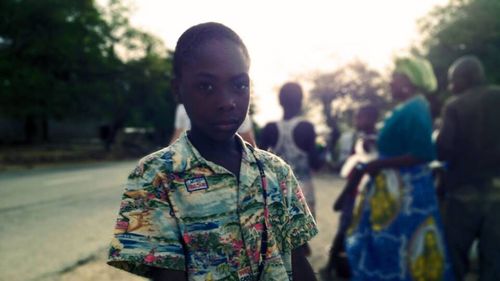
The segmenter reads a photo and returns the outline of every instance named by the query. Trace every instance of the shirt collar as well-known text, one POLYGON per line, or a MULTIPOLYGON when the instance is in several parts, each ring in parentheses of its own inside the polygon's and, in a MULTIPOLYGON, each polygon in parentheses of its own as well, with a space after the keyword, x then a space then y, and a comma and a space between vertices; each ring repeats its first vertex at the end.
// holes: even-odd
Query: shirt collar
MULTIPOLYGON (((178 147, 174 150, 183 151, 179 153, 185 153, 185 155, 181 155, 181 157, 186 159, 185 163, 181 169, 186 171, 191 169, 195 167, 206 166, 213 170, 214 172, 219 173, 227 173, 227 170, 221 166, 215 163, 204 158, 200 153, 194 146, 190 141, 187 135, 187 131, 185 131, 180 137, 177 143, 178 147)), ((243 140, 238 134, 235 134, 243 149, 242 154, 242 164, 253 164, 258 163, 252 150, 246 145, 250 145, 243 140)))

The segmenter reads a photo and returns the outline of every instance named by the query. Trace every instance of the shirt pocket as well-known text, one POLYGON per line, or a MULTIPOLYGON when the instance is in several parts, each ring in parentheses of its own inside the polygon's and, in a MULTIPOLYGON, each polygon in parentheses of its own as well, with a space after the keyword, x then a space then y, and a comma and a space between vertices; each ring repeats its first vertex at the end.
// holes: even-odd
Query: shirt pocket
POLYGON ((192 280, 206 280, 209 276, 214 280, 221 280, 230 277, 237 277, 237 270, 240 265, 245 253, 244 244, 241 238, 241 234, 236 215, 227 215, 215 218, 208 218, 193 220, 184 219, 181 223, 181 228, 182 238, 187 248, 187 268, 192 280))
POLYGON ((177 217, 185 219, 202 218, 214 216, 218 216, 222 214, 233 212, 236 205, 236 184, 235 180, 229 177, 222 177, 218 175, 205 176, 201 175, 190 175, 171 182, 171 186, 170 199, 177 217))

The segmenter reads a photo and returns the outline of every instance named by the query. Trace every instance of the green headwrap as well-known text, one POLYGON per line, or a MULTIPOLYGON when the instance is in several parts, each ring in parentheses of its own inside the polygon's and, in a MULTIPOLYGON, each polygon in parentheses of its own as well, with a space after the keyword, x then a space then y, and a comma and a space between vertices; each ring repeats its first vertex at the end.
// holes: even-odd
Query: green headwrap
POLYGON ((402 74, 406 75, 409 79, 416 87, 428 92, 432 92, 436 90, 437 86, 437 81, 433 70, 431 64, 427 60, 420 58, 398 58, 395 63, 396 67, 394 71, 402 74))

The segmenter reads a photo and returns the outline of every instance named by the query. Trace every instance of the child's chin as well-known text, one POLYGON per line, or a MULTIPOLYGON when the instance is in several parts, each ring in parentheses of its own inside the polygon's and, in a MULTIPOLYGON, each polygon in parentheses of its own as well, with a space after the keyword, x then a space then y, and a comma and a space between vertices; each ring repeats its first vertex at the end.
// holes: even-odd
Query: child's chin
POLYGON ((236 131, 217 131, 219 132, 212 131, 211 133, 210 131, 209 137, 215 141, 223 142, 224 141, 228 141, 234 138, 236 131))

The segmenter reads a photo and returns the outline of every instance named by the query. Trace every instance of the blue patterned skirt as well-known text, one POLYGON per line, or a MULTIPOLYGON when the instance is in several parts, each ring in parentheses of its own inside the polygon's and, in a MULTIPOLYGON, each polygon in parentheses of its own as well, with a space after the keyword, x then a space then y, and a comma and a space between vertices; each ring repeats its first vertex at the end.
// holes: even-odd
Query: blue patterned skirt
POLYGON ((398 169, 391 169, 383 170, 365 185, 357 199, 353 221, 347 235, 346 248, 352 271, 352 280, 368 280, 372 281, 383 280, 406 280, 425 281, 444 280, 449 281, 454 280, 447 253, 431 171, 423 165, 398 169))

